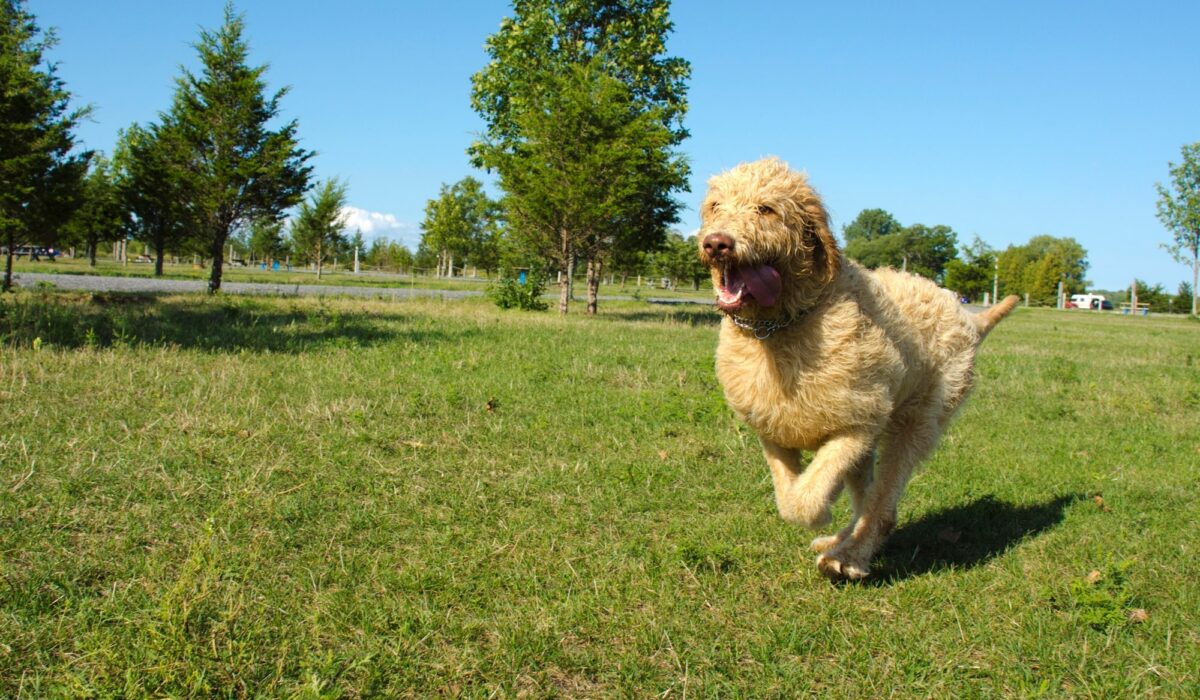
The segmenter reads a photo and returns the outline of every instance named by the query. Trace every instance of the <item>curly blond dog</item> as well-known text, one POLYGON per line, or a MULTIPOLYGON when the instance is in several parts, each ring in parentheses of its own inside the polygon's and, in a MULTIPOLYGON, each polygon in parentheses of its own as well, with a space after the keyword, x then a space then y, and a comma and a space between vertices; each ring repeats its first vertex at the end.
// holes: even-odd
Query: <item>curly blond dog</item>
POLYGON ((852 522, 836 534, 812 541, 821 573, 836 580, 866 577, 871 559, 897 521, 897 503, 916 465, 933 450, 940 435, 972 388, 974 354, 985 336, 1018 302, 1014 295, 981 314, 971 315, 948 293, 924 278, 888 269, 869 271, 840 256, 823 204, 803 175, 774 158, 741 165, 712 178, 702 208, 700 258, 711 271, 718 306, 725 314, 717 347, 716 371, 730 407, 759 434, 772 473, 778 510, 783 519, 817 529, 831 523, 831 505, 846 486, 854 511, 852 522), (802 460, 802 451, 816 452, 806 467, 802 460))

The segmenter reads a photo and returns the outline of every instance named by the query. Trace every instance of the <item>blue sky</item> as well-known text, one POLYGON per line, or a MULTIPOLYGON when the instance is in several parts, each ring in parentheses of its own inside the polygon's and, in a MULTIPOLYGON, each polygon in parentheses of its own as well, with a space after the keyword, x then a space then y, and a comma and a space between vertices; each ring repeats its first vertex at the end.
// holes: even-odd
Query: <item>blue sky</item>
MULTIPOLYGON (((1167 182, 1168 161, 1178 161, 1180 145, 1200 140, 1200 54, 1194 49, 1200 2, 995 2, 825 3, 677 0, 671 11, 676 26, 667 50, 692 62, 687 127, 693 135, 682 147, 694 170, 679 229, 690 234, 700 225, 697 210, 708 176, 741 162, 773 154, 806 171, 825 199, 838 232, 864 208, 885 208, 904 224, 950 225, 965 245, 976 235, 997 249, 1043 234, 1074 237, 1088 250, 1089 277, 1099 289, 1125 288, 1134 277, 1174 289, 1191 274, 1158 246, 1171 238, 1155 218, 1156 182, 1167 182)), ((347 179, 354 220, 369 238, 382 234, 416 247, 425 202, 444 184, 474 174, 464 150, 484 125, 469 106, 470 76, 487 61, 482 44, 512 8, 504 0, 241 0, 254 64, 267 63, 270 87, 291 86, 281 105, 286 117, 298 119, 303 146, 317 151, 316 176, 347 179)), ((220 25, 224 0, 28 0, 43 27, 55 27, 60 42, 51 55, 73 94, 96 109, 78 133, 88 147, 111 152, 118 129, 154 120, 167 106, 181 66, 195 67, 198 28, 220 25)))

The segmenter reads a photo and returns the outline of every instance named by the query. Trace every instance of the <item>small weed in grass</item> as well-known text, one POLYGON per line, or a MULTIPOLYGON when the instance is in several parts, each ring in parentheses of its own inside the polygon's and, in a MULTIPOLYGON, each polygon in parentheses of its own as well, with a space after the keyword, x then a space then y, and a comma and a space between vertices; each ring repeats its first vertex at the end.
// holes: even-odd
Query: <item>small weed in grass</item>
POLYGON ((1050 594, 1046 596, 1056 608, 1069 612, 1081 623, 1099 631, 1104 631, 1124 624, 1146 614, 1138 608, 1139 614, 1135 614, 1133 598, 1127 573, 1134 563, 1130 559, 1118 563, 1107 565, 1104 570, 1094 569, 1085 576, 1071 581, 1066 594, 1050 594))

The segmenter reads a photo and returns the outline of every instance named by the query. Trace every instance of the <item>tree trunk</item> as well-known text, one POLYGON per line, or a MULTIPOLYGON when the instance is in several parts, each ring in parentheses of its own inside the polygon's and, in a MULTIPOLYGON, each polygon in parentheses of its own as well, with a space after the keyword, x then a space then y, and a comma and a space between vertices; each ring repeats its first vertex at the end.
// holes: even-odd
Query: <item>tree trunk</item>
POLYGON ((1193 263, 1193 271, 1192 290, 1193 294, 1191 315, 1198 316, 1198 306, 1197 301, 1200 294, 1200 290, 1197 289, 1198 279, 1200 276, 1200 256, 1194 254, 1193 263))
POLYGON ((567 263, 566 279, 567 289, 567 294, 570 299, 574 300, 573 284, 573 280, 576 263, 576 257, 575 253, 572 249, 568 254, 567 263))
POLYGON ((321 281, 322 267, 323 247, 321 241, 318 241, 317 247, 316 264, 317 281, 321 281))
POLYGON ((13 265, 13 260, 15 244, 15 232, 13 228, 9 227, 6 237, 7 250, 5 268, 5 275, 1 291, 7 292, 12 289, 13 265))
POLYGON ((570 246, 568 234, 565 230, 560 230, 560 237, 562 248, 562 261, 567 273, 560 278, 560 288, 559 311, 560 315, 564 315, 568 313, 569 303, 571 297, 570 276, 571 261, 573 258, 573 253, 570 246))
POLYGON ((570 296, 569 285, 566 277, 564 276, 560 283, 559 311, 560 315, 564 315, 568 313, 570 296))
POLYGON ((587 271, 587 302, 586 315, 596 315, 598 304, 598 288, 600 284, 601 277, 602 261, 595 259, 588 260, 587 271))
POLYGON ((165 249, 165 241, 161 239, 155 239, 155 277, 163 277, 163 269, 165 249))
POLYGON ((220 290, 223 267, 223 260, 225 240, 225 235, 217 235, 214 240, 212 250, 212 269, 208 289, 210 295, 216 294, 220 290))

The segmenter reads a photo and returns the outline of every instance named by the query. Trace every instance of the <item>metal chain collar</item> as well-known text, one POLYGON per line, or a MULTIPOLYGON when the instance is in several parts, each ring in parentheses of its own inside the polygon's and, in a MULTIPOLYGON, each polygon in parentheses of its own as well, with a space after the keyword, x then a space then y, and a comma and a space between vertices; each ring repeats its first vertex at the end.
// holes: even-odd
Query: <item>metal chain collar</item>
POLYGON ((754 334, 755 338, 761 341, 765 340, 777 331, 788 326, 802 314, 798 314, 782 319, 749 319, 730 313, 729 317, 735 325, 754 334))

